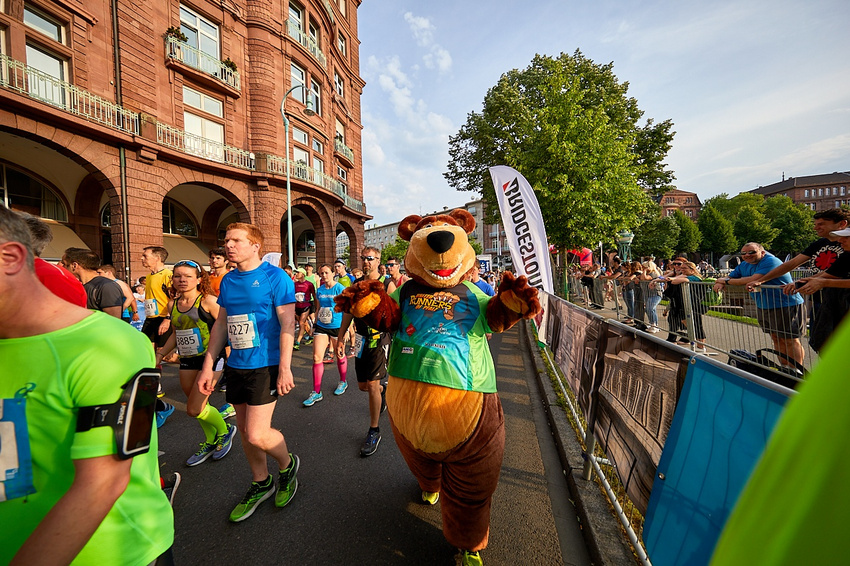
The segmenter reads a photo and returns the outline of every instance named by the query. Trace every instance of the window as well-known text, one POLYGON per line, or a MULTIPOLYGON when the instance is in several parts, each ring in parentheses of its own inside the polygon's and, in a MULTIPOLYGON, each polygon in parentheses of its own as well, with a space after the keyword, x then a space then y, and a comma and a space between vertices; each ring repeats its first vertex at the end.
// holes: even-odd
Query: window
POLYGON ((341 34, 343 33, 339 33, 338 36, 338 47, 340 52, 343 57, 347 56, 346 47, 347 43, 345 37, 341 34))
POLYGON ((27 42, 26 47, 26 53, 28 69, 27 78, 28 94, 51 104, 64 105, 66 97, 66 89, 64 84, 67 80, 67 59, 55 54, 39 45, 27 42))
POLYGON ((841 186, 840 189, 840 194, 841 196, 845 196, 846 192, 845 193, 846 188, 845 186, 841 186))
POLYGON ((836 199, 834 208, 839 208, 841 205, 841 201, 836 199))
POLYGON ((305 165, 309 163, 309 155, 307 151, 300 148, 295 147, 293 150, 293 160, 297 163, 301 163, 305 164, 305 165))
POLYGON ((688 217, 693 217, 693 211, 689 209, 686 212, 688 217))
POLYGON ((692 197, 686 197, 686 204, 691 204, 692 202, 692 197))
POLYGON ((343 124, 338 120, 336 120, 336 128, 335 139, 344 144, 345 142, 345 130, 343 124))
POLYGON ((832 190, 832 194, 833 196, 837 196, 838 194, 838 187, 833 187, 832 190))
POLYGON ((292 137, 294 141, 297 141, 305 145, 308 145, 308 134, 304 131, 296 127, 293 127, 292 132, 292 137))
POLYGON ((344 97, 344 82, 342 78, 339 74, 335 72, 334 75, 335 89, 338 96, 344 97))
POLYGON ((318 140, 314 137, 312 146, 313 150, 314 151, 320 154, 324 154, 324 146, 322 142, 318 140))
POLYGON ((472 206, 471 208, 470 206, 468 210, 470 214, 475 215, 476 213, 476 207, 472 206))
POLYGON ((23 20, 25 25, 42 33, 57 42, 65 45, 65 26, 31 6, 25 4, 24 11, 24 16, 23 20))
MULTIPOLYGON (((298 66, 293 63, 291 65, 291 87, 295 87, 297 85, 305 86, 306 80, 306 72, 298 66)), ((291 96, 303 104, 306 100, 305 88, 297 88, 291 92, 291 96)))
POLYGON ((804 198, 808 198, 809 196, 809 189, 805 189, 804 192, 804 198))
POLYGON ((824 190, 823 188, 819 188, 818 190, 819 192, 819 196, 823 196, 824 194, 824 190))
POLYGON ((321 106, 321 85, 313 78, 311 81, 311 89, 313 97, 313 109, 317 115, 322 115, 321 106))
POLYGON ((346 181, 347 179, 347 170, 339 166, 337 166, 337 174, 340 180, 346 181))
POLYGON ((197 237, 197 228, 195 223, 189 213, 181 206, 167 198, 163 200, 162 209, 163 233, 172 234, 190 237, 197 237))
POLYGON ((314 157, 313 160, 313 169, 321 173, 324 173, 324 162, 318 158, 314 157))
POLYGON ((184 86, 183 96, 184 100, 184 129, 186 133, 184 140, 184 147, 187 152, 207 158, 221 161, 224 157, 224 125, 202 114, 193 112, 185 108, 191 108, 221 119, 223 118, 223 105, 221 101, 184 86))
POLYGON ((290 25, 296 28, 302 32, 304 28, 303 23, 303 10, 299 6, 294 4, 291 1, 289 4, 289 13, 290 25))
POLYGON ((811 209, 814 211, 818 210, 817 209, 816 201, 811 203, 811 209))
POLYGON ((317 48, 320 48, 320 42, 319 31, 312 21, 309 26, 309 34, 310 38, 317 48))
POLYGON ((111 225, 111 206, 108 202, 102 207, 100 217, 101 215, 101 227, 105 228, 109 228, 111 225))
POLYGON ((182 54, 183 60, 186 64, 212 74, 220 72, 220 31, 218 25, 208 20, 186 6, 181 4, 180 9, 180 30, 187 38, 187 45, 197 50, 201 55, 191 51, 182 54))
POLYGON ((36 179, 25 173, 16 169, 0 165, 0 203, 10 209, 29 213, 44 218, 64 222, 68 221, 67 210, 61 198, 51 189, 36 179))
POLYGON ((339 0, 338 4, 339 6, 340 11, 344 18, 346 15, 346 0, 339 0))

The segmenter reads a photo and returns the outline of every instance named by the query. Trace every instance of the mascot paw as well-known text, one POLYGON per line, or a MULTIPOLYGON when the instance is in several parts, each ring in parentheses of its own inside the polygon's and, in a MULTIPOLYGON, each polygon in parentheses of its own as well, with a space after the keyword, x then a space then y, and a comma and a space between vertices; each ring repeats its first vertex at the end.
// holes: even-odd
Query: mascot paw
POLYGON ((532 318, 541 311, 541 307, 537 297, 538 293, 537 289, 529 285, 525 276, 514 278, 513 274, 509 272, 505 272, 499 287, 499 296, 503 304, 509 309, 525 318, 532 318))
POLYGON ((371 281, 361 281, 345 289, 342 294, 335 297, 335 311, 345 313, 349 313, 358 318, 366 316, 376 308, 380 303, 382 294, 385 294, 383 282, 373 280, 371 281))

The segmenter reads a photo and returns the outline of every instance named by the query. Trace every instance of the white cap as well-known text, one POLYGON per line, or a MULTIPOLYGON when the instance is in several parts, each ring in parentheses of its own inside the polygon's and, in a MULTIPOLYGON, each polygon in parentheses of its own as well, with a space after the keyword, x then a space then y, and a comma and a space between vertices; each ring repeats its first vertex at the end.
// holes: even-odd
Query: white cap
POLYGON ((830 232, 830 234, 834 236, 841 237, 850 236, 850 227, 839 230, 830 232))

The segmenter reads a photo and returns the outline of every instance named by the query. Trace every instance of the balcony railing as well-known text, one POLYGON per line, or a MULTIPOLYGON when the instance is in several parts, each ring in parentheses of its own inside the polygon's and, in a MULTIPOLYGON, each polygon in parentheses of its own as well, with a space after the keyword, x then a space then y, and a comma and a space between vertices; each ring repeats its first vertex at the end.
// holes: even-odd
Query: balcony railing
POLYGON ((92 121, 124 132, 139 135, 139 113, 132 112, 107 100, 4 55, 0 53, 0 86, 27 95, 31 98, 92 121))
POLYGON ((354 164, 354 155, 353 150, 346 145, 339 139, 335 139, 335 151, 343 155, 350 163, 354 164))
MULTIPOLYGON (((364 204, 360 201, 346 194, 343 183, 337 180, 316 169, 312 168, 306 163, 302 161, 290 161, 290 176, 300 180, 323 188, 335 194, 344 200, 346 206, 362 213, 364 204)), ((281 175, 286 175, 287 160, 282 157, 269 154, 267 157, 267 168, 270 173, 281 175)))
POLYGON ((186 153, 247 170, 255 170, 255 157, 253 153, 210 140, 161 123, 157 121, 157 142, 163 145, 186 153))
POLYGON ((335 24, 335 18, 332 7, 328 1, 329 0, 322 0, 323 2, 324 7, 332 23, 335 24))
POLYGON ((319 48, 315 41, 308 35, 304 33, 297 22, 289 18, 287 21, 288 34, 308 50, 311 54, 323 67, 327 67, 327 61, 326 57, 319 48))
POLYGON ((170 35, 166 37, 166 53, 168 57, 195 69, 214 77, 229 86, 237 90, 241 90, 239 72, 229 68, 218 58, 203 52, 170 35))

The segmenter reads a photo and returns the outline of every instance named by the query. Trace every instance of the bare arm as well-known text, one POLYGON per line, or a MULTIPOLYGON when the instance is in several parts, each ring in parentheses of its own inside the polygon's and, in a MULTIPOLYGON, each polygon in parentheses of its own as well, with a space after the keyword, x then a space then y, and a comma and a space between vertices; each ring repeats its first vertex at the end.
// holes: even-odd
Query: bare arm
POLYGON ((291 369, 291 361, 294 342, 295 320, 295 307, 293 302, 288 304, 276 307, 276 313, 281 326, 280 341, 280 352, 279 371, 277 385, 277 391, 279 395, 286 395, 295 387, 293 375, 291 369))
POLYGON ((204 356, 203 366, 196 379, 196 383, 199 391, 205 395, 210 395, 214 392, 216 381, 214 375, 213 369, 216 358, 226 343, 227 339, 227 315, 225 307, 219 307, 219 313, 215 323, 210 331, 210 336, 207 351, 204 356))
POLYGON ((20 549, 12 561, 12 566, 27 565, 69 564, 84 547, 119 497, 123 494, 129 482, 132 459, 122 460, 114 455, 74 460, 75 474, 72 485, 45 517, 20 549))
POLYGON ((353 315, 349 313, 343 313, 342 321, 338 333, 337 351, 339 359, 340 358, 344 357, 345 351, 345 344, 348 329, 353 319, 353 315))
POLYGON ((790 272, 797 267, 803 264, 810 259, 810 256, 799 254, 788 261, 783 263, 764 275, 758 274, 754 274, 749 282, 750 283, 755 283, 763 281, 769 281, 790 272))

